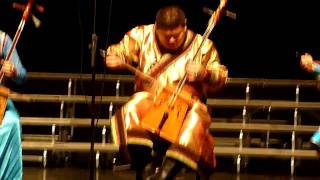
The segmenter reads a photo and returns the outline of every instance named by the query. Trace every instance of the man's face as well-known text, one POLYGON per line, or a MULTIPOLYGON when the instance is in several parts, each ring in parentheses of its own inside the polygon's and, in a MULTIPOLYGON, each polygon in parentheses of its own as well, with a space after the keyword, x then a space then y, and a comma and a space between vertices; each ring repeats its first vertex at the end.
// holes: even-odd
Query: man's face
POLYGON ((184 42, 185 41, 186 31, 186 27, 187 26, 183 25, 176 26, 178 27, 168 29, 160 28, 162 29, 156 28, 156 34, 158 41, 159 44, 160 42, 160 46, 167 50, 171 52, 174 51, 178 50, 184 42))

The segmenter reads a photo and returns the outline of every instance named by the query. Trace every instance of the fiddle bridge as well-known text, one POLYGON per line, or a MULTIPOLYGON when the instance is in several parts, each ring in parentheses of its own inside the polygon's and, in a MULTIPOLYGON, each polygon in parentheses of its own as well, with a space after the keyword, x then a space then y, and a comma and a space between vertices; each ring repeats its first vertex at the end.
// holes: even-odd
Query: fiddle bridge
POLYGON ((141 127, 151 132, 159 135, 163 138, 173 143, 177 141, 180 131, 183 125, 184 120, 189 107, 188 103, 184 100, 178 98, 175 103, 171 106, 168 102, 170 97, 165 92, 159 95, 156 101, 152 106, 147 114, 143 118, 141 122, 141 127))

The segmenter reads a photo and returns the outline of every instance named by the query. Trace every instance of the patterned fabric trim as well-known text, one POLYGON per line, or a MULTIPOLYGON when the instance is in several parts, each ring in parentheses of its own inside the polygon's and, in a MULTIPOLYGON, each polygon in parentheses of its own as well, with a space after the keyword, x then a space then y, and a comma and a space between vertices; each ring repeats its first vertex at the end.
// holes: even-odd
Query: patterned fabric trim
POLYGON ((172 150, 168 150, 166 154, 166 156, 177 160, 182 162, 191 168, 195 170, 199 169, 198 168, 198 166, 196 162, 190 158, 186 156, 186 155, 178 151, 172 150))
POLYGON ((3 51, 5 39, 5 33, 1 31, 0 32, 0 57, 3 58, 4 58, 3 55, 3 51))
POLYGON ((153 143, 152 141, 148 139, 142 138, 128 137, 128 144, 141 145, 147 146, 151 148, 153 147, 153 143))
POLYGON ((111 128, 111 130, 113 142, 114 144, 119 145, 120 143, 119 137, 119 133, 117 132, 117 128, 115 126, 116 122, 115 124, 115 120, 114 115, 111 119, 111 125, 112 123, 111 128))

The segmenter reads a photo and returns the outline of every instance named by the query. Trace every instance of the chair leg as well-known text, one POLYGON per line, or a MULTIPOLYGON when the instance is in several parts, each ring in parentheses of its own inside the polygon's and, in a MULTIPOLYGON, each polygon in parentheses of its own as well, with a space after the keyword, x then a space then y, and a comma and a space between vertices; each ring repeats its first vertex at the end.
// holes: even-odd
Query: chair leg
POLYGON ((199 173, 196 172, 196 180, 200 180, 200 176, 199 173))
POLYGON ((196 171, 196 180, 210 180, 211 173, 210 173, 206 171, 196 171))
POLYGON ((151 160, 151 148, 145 146, 139 145, 129 145, 128 148, 132 162, 131 162, 132 167, 136 172, 136 178, 137 180, 141 180, 144 179, 143 174, 144 174, 144 170, 146 166, 151 160))
POLYGON ((181 162, 175 160, 170 158, 165 158, 165 159, 162 165, 159 170, 152 179, 159 180, 170 180, 174 179, 174 178, 180 171, 184 166, 181 162))

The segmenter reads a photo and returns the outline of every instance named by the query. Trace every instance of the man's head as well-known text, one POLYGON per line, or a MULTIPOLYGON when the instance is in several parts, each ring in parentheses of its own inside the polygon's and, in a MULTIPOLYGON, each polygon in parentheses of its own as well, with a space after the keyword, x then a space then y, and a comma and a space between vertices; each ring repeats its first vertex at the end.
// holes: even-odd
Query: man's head
POLYGON ((184 11, 180 8, 180 7, 172 5, 174 6, 167 6, 162 8, 157 12, 155 25, 156 29, 155 31, 158 42, 161 47, 167 51, 172 52, 178 50, 183 44, 185 40, 187 30, 186 19, 184 11))

